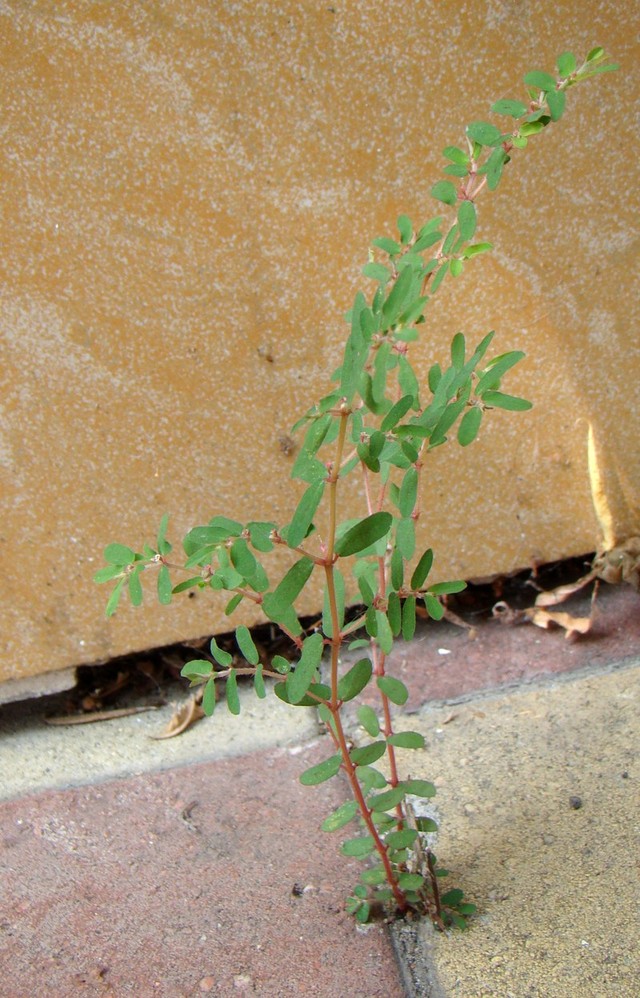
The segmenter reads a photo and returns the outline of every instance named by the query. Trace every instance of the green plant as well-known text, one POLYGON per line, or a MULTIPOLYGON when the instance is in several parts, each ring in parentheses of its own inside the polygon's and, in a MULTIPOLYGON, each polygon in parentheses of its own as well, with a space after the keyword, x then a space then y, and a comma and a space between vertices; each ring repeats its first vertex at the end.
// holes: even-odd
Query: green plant
POLYGON ((436 827, 432 820, 414 816, 411 797, 432 798, 436 788, 426 780, 399 777, 396 748, 422 749, 425 739, 415 731, 394 732, 392 705, 401 707, 408 697, 406 686, 386 672, 386 660, 397 636, 413 636, 418 600, 435 621, 444 615, 441 597, 464 589, 464 581, 428 582, 434 556, 431 547, 416 557, 416 523, 421 515, 424 466, 432 449, 445 443, 454 429, 462 447, 474 441, 485 413, 493 409, 525 411, 531 403, 502 391, 502 379, 524 356, 517 350, 486 359, 494 335, 491 331, 470 351, 461 331, 452 338, 449 366, 432 365, 426 387, 420 384, 407 355, 419 336, 429 302, 447 276, 458 277, 475 257, 492 248, 488 242, 476 241, 477 200, 483 191, 497 189, 505 166, 537 134, 562 116, 568 89, 592 75, 615 69, 596 47, 581 65, 567 52, 557 60, 558 77, 537 70, 525 76, 526 100, 500 99, 491 111, 514 121, 506 131, 491 122, 475 121, 467 127, 464 145, 445 148, 445 177, 430 192, 448 211, 415 230, 407 216, 398 218, 398 238, 376 238, 363 274, 375 284, 370 302, 360 290, 347 317, 350 327, 341 367, 332 376, 336 386, 299 420, 292 432, 307 430, 291 474, 306 485, 289 523, 282 528, 269 521, 239 522, 220 515, 188 532, 183 543, 186 560, 174 564, 164 516, 155 547, 145 545, 141 553, 118 543, 105 548, 106 567, 97 572, 96 582, 115 582, 106 610, 113 615, 125 587, 134 606, 142 602, 142 573, 157 568, 157 594, 162 604, 192 587, 228 592, 227 615, 244 600, 253 603, 288 636, 296 650, 294 664, 278 654, 265 669, 248 628, 239 625, 234 634, 243 665, 212 638, 209 658, 189 662, 182 671, 191 684, 204 684, 203 707, 208 715, 215 709, 215 684, 225 681, 228 709, 239 714, 238 677, 251 676, 258 696, 266 696, 265 678, 275 680, 274 695, 294 707, 316 708, 334 748, 326 760, 301 774, 301 783, 312 786, 342 773, 348 781, 352 797, 326 818, 322 829, 333 832, 359 819, 359 833, 343 842, 342 853, 368 861, 346 906, 360 922, 368 920, 372 896, 402 914, 410 910, 428 914, 439 927, 453 924, 463 927, 474 906, 465 902, 460 889, 440 893, 439 880, 444 874, 424 837, 436 827), (320 622, 304 631, 294 605, 315 572, 324 576, 324 606, 320 622), (339 522, 338 493, 355 472, 363 481, 366 510, 360 519, 339 522), (343 707, 374 683, 380 708, 363 705, 356 710, 364 742, 353 748, 345 731, 343 707), (286 547, 296 558, 276 585, 270 580, 263 561, 275 547, 286 547), (348 620, 346 572, 352 573, 363 610, 348 620), (341 669, 341 650, 368 647, 347 672, 341 669), (329 658, 326 677, 320 668, 325 651, 329 658), (173 570, 187 574, 174 586, 173 570))

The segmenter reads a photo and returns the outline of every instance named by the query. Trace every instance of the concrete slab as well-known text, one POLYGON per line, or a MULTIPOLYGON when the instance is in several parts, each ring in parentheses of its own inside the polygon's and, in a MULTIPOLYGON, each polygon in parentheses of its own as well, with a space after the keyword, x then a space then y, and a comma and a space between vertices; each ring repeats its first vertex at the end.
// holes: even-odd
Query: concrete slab
POLYGON ((581 678, 567 677, 501 696, 479 695, 453 707, 428 708, 401 724, 424 733, 428 742, 423 763, 416 764, 416 752, 401 760, 417 776, 432 778, 438 787, 437 805, 441 826, 437 849, 440 861, 451 870, 451 886, 461 886, 480 909, 468 933, 440 936, 426 924, 397 930, 414 996, 479 998, 494 995, 504 998, 595 998, 636 996, 640 979, 640 954, 637 947, 640 888, 638 869, 640 814, 637 699, 640 693, 640 660, 635 666, 581 678))

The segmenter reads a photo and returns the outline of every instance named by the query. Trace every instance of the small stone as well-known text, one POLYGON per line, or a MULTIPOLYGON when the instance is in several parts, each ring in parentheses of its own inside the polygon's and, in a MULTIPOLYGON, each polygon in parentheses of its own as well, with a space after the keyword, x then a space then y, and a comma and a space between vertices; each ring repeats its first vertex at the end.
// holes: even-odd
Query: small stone
POLYGON ((571 808, 575 810, 578 810, 582 808, 583 804, 582 798, 573 794, 569 799, 569 803, 571 808))
POLYGON ((209 976, 201 979, 199 983, 199 987, 202 992, 208 992, 212 990, 215 985, 215 979, 209 976))

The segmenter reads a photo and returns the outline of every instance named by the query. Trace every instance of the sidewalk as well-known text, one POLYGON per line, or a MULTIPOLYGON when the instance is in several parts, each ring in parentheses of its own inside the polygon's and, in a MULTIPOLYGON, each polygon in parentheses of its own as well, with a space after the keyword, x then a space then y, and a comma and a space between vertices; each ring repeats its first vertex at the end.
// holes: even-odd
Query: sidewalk
POLYGON ((602 588, 595 632, 574 643, 530 625, 481 624, 475 639, 449 624, 421 626, 412 642, 395 647, 389 669, 409 686, 410 697, 397 726, 422 730, 428 742, 425 753, 405 753, 412 775, 433 779, 438 786, 439 858, 480 909, 468 932, 439 935, 427 923, 359 927, 343 912, 343 900, 357 878, 359 866, 338 855, 340 835, 320 833, 318 824, 342 800, 337 779, 311 789, 299 785, 298 772, 327 755, 326 743, 310 712, 257 701, 250 691, 243 692, 243 707, 254 721, 250 733, 220 705, 214 715, 173 740, 153 741, 172 709, 90 725, 52 729, 41 722, 51 703, 11 704, 0 710, 1 798, 0 996, 10 998, 87 995, 183 998, 200 994, 364 998, 500 996, 504 998, 593 998, 637 995, 640 978, 638 949, 638 833, 637 694, 640 683, 640 597, 628 588, 602 588))

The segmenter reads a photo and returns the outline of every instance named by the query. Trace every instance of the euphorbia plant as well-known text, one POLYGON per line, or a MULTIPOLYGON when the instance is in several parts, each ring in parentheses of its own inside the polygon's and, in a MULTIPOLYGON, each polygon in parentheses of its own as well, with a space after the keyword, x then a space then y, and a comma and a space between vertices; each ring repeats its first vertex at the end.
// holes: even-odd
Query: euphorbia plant
POLYGON ((492 248, 488 242, 475 241, 478 196, 498 188, 503 170, 530 140, 563 115, 567 90, 590 76, 615 69, 596 47, 581 64, 568 52, 557 60, 557 76, 536 71, 525 76, 525 100, 500 99, 491 112, 510 120, 507 128, 481 120, 468 125, 463 145, 445 148, 445 176, 431 190, 444 212, 416 229, 404 214, 397 220, 398 236, 377 238, 363 273, 374 285, 369 297, 359 290, 347 317, 350 328, 340 368, 333 375, 334 387, 298 421, 292 432, 306 431, 291 475, 306 485, 289 522, 282 527, 267 519, 242 523, 221 514, 189 531, 183 541, 185 559, 176 563, 166 536, 167 517, 163 518, 155 547, 145 546, 141 552, 113 543, 104 550, 107 566, 97 573, 96 582, 116 581, 106 611, 113 614, 126 587, 134 606, 142 601, 141 574, 155 568, 160 603, 193 587, 228 593, 227 615, 244 601, 254 604, 289 637, 295 652, 293 663, 277 654, 266 667, 246 626, 236 627, 236 656, 211 639, 210 658, 188 662, 182 673, 193 684, 204 684, 203 707, 211 715, 216 701, 215 683, 225 682, 228 710, 239 714, 238 677, 251 676, 258 696, 266 696, 265 677, 275 681, 274 694, 290 706, 316 709, 329 734, 332 750, 325 760, 302 773, 301 783, 312 786, 342 773, 351 796, 321 826, 331 832, 358 821, 358 828, 342 845, 343 854, 365 860, 363 873, 346 905, 359 921, 368 920, 372 896, 398 913, 427 913, 439 927, 453 923, 463 926, 474 905, 465 904, 460 890, 439 891, 440 870, 424 836, 436 828, 432 820, 415 816, 412 799, 433 797, 435 786, 423 779, 403 779, 398 770, 396 748, 423 749, 424 739, 417 731, 395 731, 392 707, 406 703, 407 687, 387 672, 386 664, 396 636, 413 637, 418 600, 435 621, 443 616, 442 596, 464 589, 464 581, 430 583, 433 549, 416 552, 416 524, 423 511, 423 472, 433 448, 443 445, 454 431, 462 447, 474 441, 484 415, 494 409, 526 411, 530 402, 502 391, 502 379, 524 356, 519 350, 488 357, 493 331, 470 350, 461 331, 452 338, 448 365, 430 367, 427 386, 420 383, 408 357, 421 335, 429 302, 447 276, 458 278, 473 258, 492 248), (312 576, 320 575, 325 589, 322 617, 310 628, 303 628, 295 606, 312 576), (371 683, 377 689, 378 709, 366 704, 356 710, 363 742, 354 748, 345 731, 344 705, 358 697, 371 683), (363 485, 364 511, 358 519, 340 520, 340 497, 354 476, 363 485), (276 547, 290 550, 293 562, 277 583, 269 578, 264 558, 276 547), (362 611, 345 618, 346 593, 358 589, 362 611), (362 648, 362 656, 345 671, 340 662, 343 648, 362 648), (345 579, 349 572, 355 584, 350 590, 345 579), (184 576, 174 585, 173 572, 184 576))

